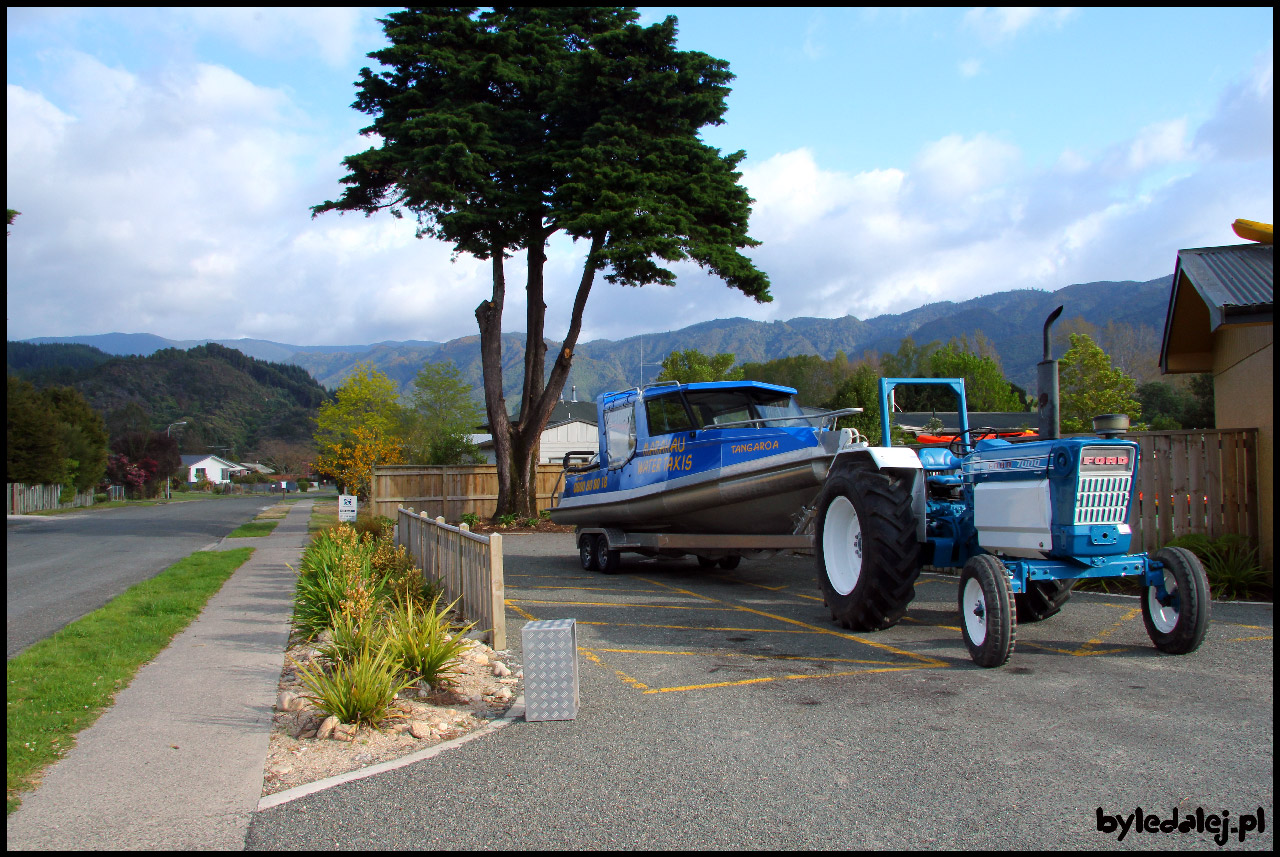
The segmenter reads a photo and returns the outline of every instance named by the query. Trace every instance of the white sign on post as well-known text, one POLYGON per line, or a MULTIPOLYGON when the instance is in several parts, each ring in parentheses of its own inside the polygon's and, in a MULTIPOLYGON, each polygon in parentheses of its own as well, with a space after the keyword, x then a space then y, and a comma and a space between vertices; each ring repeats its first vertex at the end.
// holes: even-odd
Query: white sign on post
POLYGON ((356 495, 343 494, 339 496, 339 505, 338 509, 340 522, 355 521, 357 516, 357 499, 356 495))

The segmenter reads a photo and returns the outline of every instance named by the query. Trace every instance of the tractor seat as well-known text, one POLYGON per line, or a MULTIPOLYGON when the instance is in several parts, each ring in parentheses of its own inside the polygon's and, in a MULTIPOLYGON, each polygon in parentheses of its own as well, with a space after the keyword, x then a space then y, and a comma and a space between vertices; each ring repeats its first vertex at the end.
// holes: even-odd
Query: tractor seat
POLYGON ((961 468, 961 460, 947 448, 923 448, 918 451, 918 455, 926 475, 927 482, 936 485, 952 486, 961 484, 961 477, 954 472, 961 468))

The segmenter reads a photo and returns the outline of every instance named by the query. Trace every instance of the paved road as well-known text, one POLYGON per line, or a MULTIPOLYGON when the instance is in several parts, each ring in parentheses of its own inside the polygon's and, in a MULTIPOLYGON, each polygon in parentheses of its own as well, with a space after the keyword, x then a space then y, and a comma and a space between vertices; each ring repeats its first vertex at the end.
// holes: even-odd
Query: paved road
POLYGON ((1216 848, 1209 833, 1100 832, 1097 811, 1128 817, 1140 807, 1166 821, 1173 812, 1238 817, 1264 808, 1266 829, 1228 847, 1270 850, 1274 842, 1272 605, 1215 604, 1209 635, 1199 652, 1183 657, 1162 656, 1149 644, 1135 598, 1077 594, 1056 618, 1018 627, 1018 649, 1006 668, 985 671, 971 664, 958 629, 955 578, 926 574, 903 624, 879 634, 849 634, 832 625, 817 594, 811 559, 788 558, 746 563, 733 572, 702 573, 693 562, 624 560, 623 574, 608 576, 580 571, 571 539, 512 535, 504 539, 509 641, 518 664, 521 626, 530 619, 577 619, 582 707, 575 721, 516 724, 430 760, 333 788, 257 813, 247 841, 249 849, 356 849, 1031 848, 1216 848))
POLYGON ((154 506, 117 508, 49 516, 10 516, 7 521, 7 659, 99 607, 138 582, 151 578, 182 558, 222 538, 276 500, 265 496, 177 502, 154 506))

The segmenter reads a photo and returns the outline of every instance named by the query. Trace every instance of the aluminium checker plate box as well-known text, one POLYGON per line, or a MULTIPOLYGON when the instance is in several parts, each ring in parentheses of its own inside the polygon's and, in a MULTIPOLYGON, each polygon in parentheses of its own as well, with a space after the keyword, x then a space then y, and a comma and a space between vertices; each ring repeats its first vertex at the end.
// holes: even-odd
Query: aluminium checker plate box
POLYGON ((576 619, 565 619, 532 621, 525 624, 521 635, 523 656, 525 708, 525 721, 570 720, 575 719, 579 706, 579 686, 576 635, 576 619))

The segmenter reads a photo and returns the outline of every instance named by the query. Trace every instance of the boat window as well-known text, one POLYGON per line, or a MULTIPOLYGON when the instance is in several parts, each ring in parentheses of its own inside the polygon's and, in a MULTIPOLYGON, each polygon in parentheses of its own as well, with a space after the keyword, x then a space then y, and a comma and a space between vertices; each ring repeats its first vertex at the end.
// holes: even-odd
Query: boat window
POLYGON ((815 424, 812 420, 806 417, 802 408, 790 394, 773 393, 766 391, 755 391, 755 404, 760 417, 773 420, 766 425, 774 427, 807 427, 815 424), (785 417, 790 418, 785 420, 781 419, 785 417))
POLYGON ((687 400, 695 416, 695 421, 699 427, 704 427, 753 419, 750 394, 744 389, 731 390, 712 390, 691 392, 687 393, 687 400))
POLYGON ((625 406, 605 411, 604 416, 608 450, 609 467, 621 467, 630 458, 636 447, 635 407, 629 403, 625 406))
POLYGON ((693 428, 679 393, 649 399, 645 402, 648 424, 648 432, 650 437, 676 432, 693 430, 693 428))

